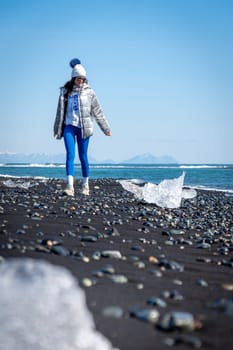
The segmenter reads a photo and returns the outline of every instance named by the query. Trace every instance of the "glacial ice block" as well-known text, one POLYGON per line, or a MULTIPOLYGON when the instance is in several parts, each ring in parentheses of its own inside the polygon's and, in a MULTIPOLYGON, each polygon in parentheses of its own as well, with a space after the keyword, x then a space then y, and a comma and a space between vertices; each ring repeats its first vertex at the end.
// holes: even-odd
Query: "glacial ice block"
POLYGON ((139 182, 134 180, 121 180, 119 181, 125 190, 132 192, 139 200, 143 200, 149 203, 155 204, 161 207, 172 208, 177 208, 180 206, 182 198, 192 198, 196 196, 196 191, 193 189, 183 189, 183 186, 185 174, 184 171, 181 176, 177 178, 173 179, 166 179, 162 181, 157 185, 149 182, 141 186, 139 182))
POLYGON ((0 348, 7 350, 50 350, 54 349, 59 350, 113 350, 111 343, 100 333, 96 331, 92 315, 87 308, 84 291, 79 287, 78 283, 69 271, 62 267, 52 265, 45 261, 41 260, 25 259, 21 258, 19 259, 10 259, 0 264, 0 335, 0 348))

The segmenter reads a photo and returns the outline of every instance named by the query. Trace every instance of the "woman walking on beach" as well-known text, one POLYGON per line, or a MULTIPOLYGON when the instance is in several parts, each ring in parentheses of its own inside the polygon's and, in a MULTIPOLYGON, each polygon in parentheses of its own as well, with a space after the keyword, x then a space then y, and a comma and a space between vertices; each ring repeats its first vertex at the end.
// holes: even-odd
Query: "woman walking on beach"
POLYGON ((89 173, 88 150, 89 140, 93 133, 93 119, 94 117, 99 126, 106 136, 111 136, 110 128, 95 93, 88 83, 86 76, 86 72, 79 59, 71 59, 70 64, 72 69, 71 78, 64 86, 60 88, 60 94, 58 104, 56 117, 54 125, 54 134, 55 138, 60 139, 64 136, 64 141, 66 152, 66 165, 67 185, 63 193, 70 196, 74 196, 74 170, 75 148, 76 141, 78 148, 78 153, 81 165, 83 181, 81 193, 85 195, 89 195, 89 173))

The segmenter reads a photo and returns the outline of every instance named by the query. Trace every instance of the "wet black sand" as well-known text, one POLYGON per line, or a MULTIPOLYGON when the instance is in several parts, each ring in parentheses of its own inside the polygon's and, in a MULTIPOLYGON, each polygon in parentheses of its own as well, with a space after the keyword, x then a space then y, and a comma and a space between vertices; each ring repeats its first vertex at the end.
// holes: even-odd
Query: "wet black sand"
MULTIPOLYGON (((192 348, 232 350, 233 313, 232 308, 233 274, 233 248, 232 197, 226 197, 224 193, 198 191, 198 196, 194 199, 184 201, 179 209, 164 209, 135 200, 132 194, 124 190, 116 181, 108 179, 90 181, 91 194, 86 198, 77 192, 74 198, 61 196, 62 180, 29 180, 35 185, 27 189, 21 188, 22 180, 18 180, 18 187, 6 187, 3 182, 8 179, 1 178, 0 183, 1 198, 0 203, 0 256, 5 259, 12 257, 29 257, 48 260, 53 264, 65 266, 73 273, 86 293, 88 306, 94 317, 97 329, 101 332, 117 347, 122 350, 131 349, 156 350, 173 348, 184 349, 192 348), (159 328, 163 316, 173 311, 190 312, 197 321, 197 327, 189 332, 178 328, 166 331, 159 328), (160 319, 154 324, 138 318, 133 311, 138 310, 159 310, 160 319), (123 315, 118 318, 103 316, 103 310, 109 306, 117 306, 123 310, 123 315), (114 283, 110 277, 111 268, 115 270, 114 275, 122 275, 128 278, 126 283, 114 283), (152 297, 158 297, 167 303, 165 307, 148 305, 147 300, 152 297), (118 251, 122 259, 100 256, 106 250, 118 251), (89 241, 84 240, 90 235, 89 241), (47 237, 51 240, 46 243, 47 237)), ((80 182, 76 181, 76 188, 80 188, 80 182)))

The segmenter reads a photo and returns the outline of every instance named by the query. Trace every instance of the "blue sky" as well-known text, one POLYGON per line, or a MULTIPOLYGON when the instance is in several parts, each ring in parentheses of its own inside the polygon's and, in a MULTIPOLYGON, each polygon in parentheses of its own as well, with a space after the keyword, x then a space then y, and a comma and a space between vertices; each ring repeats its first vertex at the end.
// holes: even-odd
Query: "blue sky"
POLYGON ((63 142, 53 139, 53 126, 60 86, 70 79, 71 70, 68 63, 72 57, 79 57, 87 72, 88 81, 96 92, 112 130, 112 137, 106 137, 95 124, 95 133, 90 142, 90 155, 98 160, 111 159, 118 161, 127 159, 137 154, 150 153, 156 156, 171 155, 181 163, 233 163, 233 40, 233 1, 229 0, 91 0, 50 0, 30 1, 3 0, 0 4, 0 45, 1 107, 0 152, 46 153, 51 154, 64 152, 63 142))

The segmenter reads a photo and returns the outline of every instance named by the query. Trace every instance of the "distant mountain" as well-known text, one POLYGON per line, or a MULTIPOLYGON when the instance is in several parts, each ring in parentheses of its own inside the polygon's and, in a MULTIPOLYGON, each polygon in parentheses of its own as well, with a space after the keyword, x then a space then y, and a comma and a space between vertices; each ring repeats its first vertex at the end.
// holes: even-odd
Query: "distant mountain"
POLYGON ((106 159, 98 162, 97 161, 95 162, 91 162, 94 163, 109 164, 116 164, 116 162, 114 160, 110 159, 106 159))
MULTIPOLYGON (((61 154, 53 154, 51 155, 42 153, 40 154, 36 153, 28 154, 20 153, 16 153, 0 152, 0 163, 4 164, 7 163, 18 163, 41 164, 47 164, 60 163, 64 165, 66 157, 65 152, 61 154)), ((122 163, 127 164, 125 163, 132 164, 177 164, 178 162, 177 160, 170 156, 155 157, 155 156, 149 153, 145 153, 147 154, 138 155, 127 160, 121 162, 117 162, 118 164, 122 163)), ((109 159, 99 161, 89 155, 89 162, 92 164, 116 164, 115 160, 109 159)), ((75 161, 78 162, 77 155, 75 161)))
POLYGON ((146 154, 138 155, 137 155, 127 160, 125 160, 121 163, 136 164, 178 164, 178 161, 174 158, 171 156, 167 155, 159 157, 157 157, 149 153, 144 153, 146 154))
MULTIPOLYGON (((40 164, 44 164, 49 163, 47 164, 54 163, 65 163, 66 157, 65 152, 61 154, 56 154, 50 155, 42 153, 43 154, 31 153, 33 154, 15 153, 10 153, 6 152, 4 153, 0 153, 0 163, 19 163, 40 164)), ((94 163, 98 162, 92 157, 89 157, 89 158, 90 163, 94 163)))

